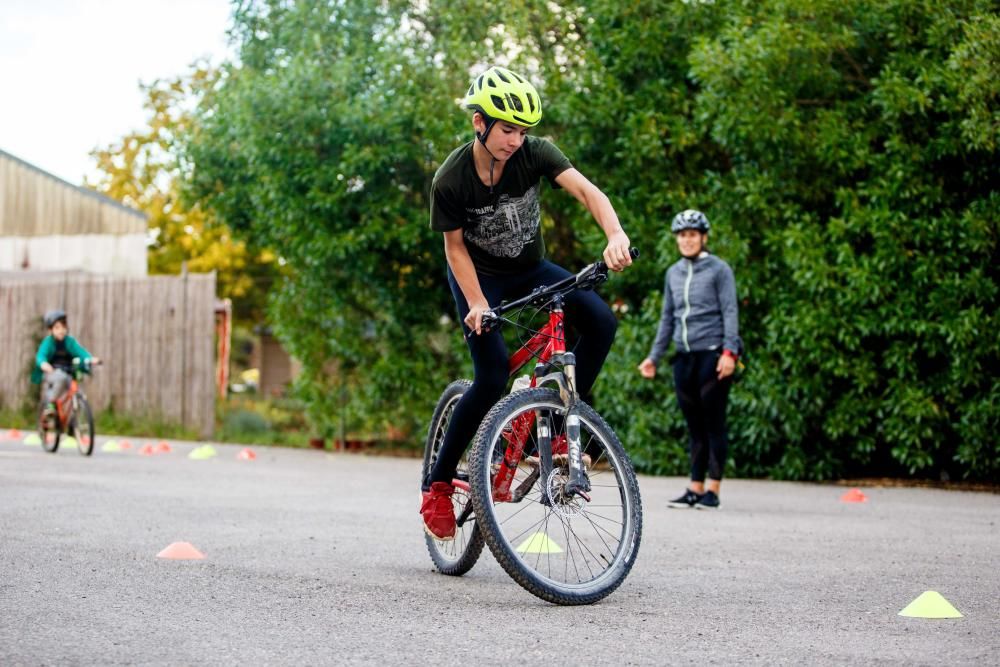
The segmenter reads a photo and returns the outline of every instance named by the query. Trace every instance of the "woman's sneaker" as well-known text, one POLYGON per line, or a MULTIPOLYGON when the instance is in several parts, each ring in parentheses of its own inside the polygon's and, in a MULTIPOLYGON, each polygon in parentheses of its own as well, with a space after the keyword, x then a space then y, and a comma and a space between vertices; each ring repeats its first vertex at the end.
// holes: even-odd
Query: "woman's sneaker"
POLYGON ((667 505, 669 508, 682 509, 687 509, 695 506, 702 496, 689 489, 686 489, 683 495, 673 500, 669 501, 667 505))
POLYGON ((720 499, 716 493, 712 491, 708 491, 701 496, 694 505, 695 508, 701 510, 716 510, 720 509, 721 505, 720 499))

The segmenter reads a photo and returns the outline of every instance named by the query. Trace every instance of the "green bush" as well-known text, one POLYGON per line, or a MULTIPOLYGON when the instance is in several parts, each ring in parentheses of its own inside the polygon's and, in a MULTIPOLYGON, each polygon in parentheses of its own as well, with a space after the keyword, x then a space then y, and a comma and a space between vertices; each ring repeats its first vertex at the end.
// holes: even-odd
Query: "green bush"
POLYGON ((223 422, 223 432, 255 434, 266 432, 271 429, 271 424, 262 416, 255 412, 244 410, 237 410, 226 415, 223 422))

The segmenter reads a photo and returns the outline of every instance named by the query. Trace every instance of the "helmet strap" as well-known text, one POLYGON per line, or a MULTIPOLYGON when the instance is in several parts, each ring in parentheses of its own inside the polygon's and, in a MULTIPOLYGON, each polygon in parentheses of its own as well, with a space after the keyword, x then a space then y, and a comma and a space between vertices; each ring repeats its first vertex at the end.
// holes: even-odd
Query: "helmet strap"
POLYGON ((498 120, 480 111, 478 111, 481 117, 486 124, 486 129, 482 132, 476 131, 476 136, 484 148, 491 158, 490 167, 490 194, 494 194, 494 181, 493 177, 494 167, 497 159, 488 148, 486 144, 487 137, 498 120))

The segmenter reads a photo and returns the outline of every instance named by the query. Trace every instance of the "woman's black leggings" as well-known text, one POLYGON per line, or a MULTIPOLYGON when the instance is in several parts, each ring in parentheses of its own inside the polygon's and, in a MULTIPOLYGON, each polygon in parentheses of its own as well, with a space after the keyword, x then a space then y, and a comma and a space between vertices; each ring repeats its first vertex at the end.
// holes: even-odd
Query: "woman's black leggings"
POLYGON ((732 380, 731 376, 719 381, 716 367, 721 353, 718 349, 678 354, 674 362, 674 373, 675 387, 679 406, 686 420, 690 435, 691 481, 704 482, 707 472, 710 479, 721 480, 725 466, 728 446, 726 418, 727 399, 732 380))
MULTIPOLYGON (((437 460, 427 483, 452 480, 462 456, 487 412, 502 396, 509 378, 508 351, 502 335, 498 330, 466 337, 474 367, 473 383, 456 405, 437 460)), ((574 350, 576 356, 578 391, 586 400, 609 351, 615 336, 617 321, 609 306, 593 291, 575 291, 565 298, 566 327, 575 330, 578 340, 574 350)), ((496 307, 503 300, 513 300, 526 295, 533 289, 542 285, 551 285, 571 275, 568 271, 548 261, 543 261, 523 273, 511 276, 490 276, 479 274, 480 287, 489 304, 496 307)), ((459 321, 464 322, 469 310, 466 300, 450 270, 447 277, 457 305, 459 321)), ((463 324, 463 332, 469 334, 469 329, 463 324)))

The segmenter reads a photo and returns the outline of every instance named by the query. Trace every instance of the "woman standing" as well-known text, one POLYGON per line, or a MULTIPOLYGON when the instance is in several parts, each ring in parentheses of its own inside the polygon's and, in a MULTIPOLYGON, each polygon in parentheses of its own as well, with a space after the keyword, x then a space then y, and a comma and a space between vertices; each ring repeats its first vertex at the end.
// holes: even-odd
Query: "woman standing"
POLYGON ((678 353, 673 361, 675 388, 679 405, 689 428, 691 468, 690 483, 684 494, 668 503, 674 508, 719 509, 720 487, 728 449, 726 411, 729 388, 742 345, 738 329, 738 310, 733 272, 728 264, 708 252, 706 245, 710 226, 705 214, 695 210, 686 210, 675 216, 671 224, 682 258, 667 270, 664 289, 664 304, 657 334, 649 356, 637 367, 644 378, 655 378, 658 364, 673 338, 678 353))

